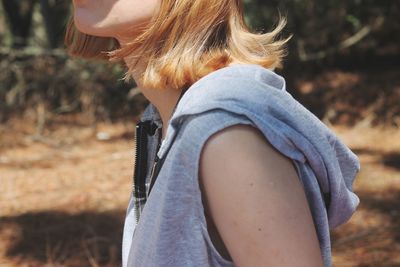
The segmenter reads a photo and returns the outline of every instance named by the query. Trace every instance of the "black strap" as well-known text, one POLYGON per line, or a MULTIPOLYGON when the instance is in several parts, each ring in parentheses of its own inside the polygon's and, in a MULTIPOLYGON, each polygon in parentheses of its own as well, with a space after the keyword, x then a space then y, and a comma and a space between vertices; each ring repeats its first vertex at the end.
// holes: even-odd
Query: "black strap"
MULTIPOLYGON (((167 155, 177 135, 177 133, 175 133, 171 142, 167 150, 164 154, 161 159, 159 158, 157 154, 156 153, 154 170, 153 172, 150 183, 148 195, 150 195, 150 193, 152 189, 157 178, 161 168, 163 165, 167 155)), ((175 111, 177 106, 180 101, 186 90, 182 90, 181 94, 174 109, 173 113, 173 115, 175 111)), ((160 147, 161 135, 160 133, 159 143, 159 147, 160 147)))

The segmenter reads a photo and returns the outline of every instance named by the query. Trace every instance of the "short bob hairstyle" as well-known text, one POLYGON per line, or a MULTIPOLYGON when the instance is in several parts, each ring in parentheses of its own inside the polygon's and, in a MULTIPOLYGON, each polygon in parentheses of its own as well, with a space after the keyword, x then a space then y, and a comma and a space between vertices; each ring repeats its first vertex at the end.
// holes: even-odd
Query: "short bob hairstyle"
POLYGON ((69 21, 65 37, 65 42, 68 52, 72 56, 95 59, 99 58, 117 61, 129 58, 135 64, 128 64, 125 81, 129 80, 137 62, 144 63, 144 71, 139 81, 144 88, 163 88, 186 89, 195 82, 212 71, 228 66, 231 62, 257 64, 272 70, 278 67, 282 67, 282 59, 286 54, 285 45, 292 35, 285 39, 277 39, 277 37, 286 24, 286 19, 281 16, 277 25, 271 32, 263 33, 252 33, 245 24, 243 13, 242 0, 161 0, 160 8, 151 20, 130 43, 121 48, 115 38, 98 37, 92 36, 79 32, 74 25, 72 16, 69 21))

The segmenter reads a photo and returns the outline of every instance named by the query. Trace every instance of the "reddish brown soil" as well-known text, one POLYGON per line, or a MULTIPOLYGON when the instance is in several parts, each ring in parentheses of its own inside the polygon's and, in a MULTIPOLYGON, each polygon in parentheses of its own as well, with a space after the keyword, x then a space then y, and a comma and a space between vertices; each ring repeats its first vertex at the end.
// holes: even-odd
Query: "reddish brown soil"
POLYGON ((134 159, 134 124, 117 124, 111 125, 99 124, 96 130, 91 127, 79 124, 77 119, 73 119, 76 123, 72 124, 69 119, 63 118, 56 121, 46 130, 40 139, 32 135, 36 130, 25 120, 11 121, 0 129, 1 142, 0 155, 0 266, 120 266, 120 246, 124 213, 130 193, 134 159), (95 131, 108 133, 111 138, 105 142, 97 140, 95 131))

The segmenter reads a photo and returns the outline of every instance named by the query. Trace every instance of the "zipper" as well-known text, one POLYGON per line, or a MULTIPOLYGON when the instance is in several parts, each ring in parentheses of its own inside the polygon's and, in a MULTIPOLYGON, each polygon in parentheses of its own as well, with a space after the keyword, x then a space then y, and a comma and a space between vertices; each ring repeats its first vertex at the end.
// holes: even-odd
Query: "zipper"
POLYGON ((134 205, 136 213, 136 223, 138 223, 140 216, 142 210, 145 204, 147 198, 146 193, 146 184, 147 166, 148 152, 147 148, 148 142, 148 138, 149 134, 154 135, 155 130, 158 126, 151 121, 147 120, 145 121, 140 121, 136 126, 136 149, 134 169, 133 185, 133 189, 134 205))
MULTIPOLYGON (((140 121, 136 126, 136 148, 134 172, 133 183, 133 192, 134 208, 136 212, 136 224, 138 224, 141 213, 144 206, 152 188, 165 159, 165 156, 160 160, 157 154, 161 145, 162 131, 162 127, 159 133, 159 138, 154 163, 151 170, 150 183, 148 193, 146 194, 147 159, 148 149, 147 151, 148 142, 148 135, 153 136, 158 128, 158 126, 151 120, 146 120, 144 121, 140 121)), ((182 91, 171 116, 173 115, 180 100, 184 94, 186 90, 182 90, 182 91)), ((174 140, 176 136, 172 139, 174 140)), ((167 152, 170 150, 168 148, 167 152)))

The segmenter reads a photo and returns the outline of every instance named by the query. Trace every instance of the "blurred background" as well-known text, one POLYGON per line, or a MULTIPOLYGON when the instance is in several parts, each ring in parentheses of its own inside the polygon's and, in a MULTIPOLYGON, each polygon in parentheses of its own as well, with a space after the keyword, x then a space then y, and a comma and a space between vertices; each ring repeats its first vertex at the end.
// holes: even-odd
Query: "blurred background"
MULTIPOLYGON (((65 26, 71 10, 70 0, 2 0, 0 6, 0 266, 120 266, 122 227, 131 187, 134 162, 134 140, 135 124, 148 103, 134 85, 122 82, 124 70, 121 66, 98 61, 88 61, 69 58, 64 51, 63 40, 65 26)), ((283 69, 276 71, 286 78, 288 91, 339 136, 361 159, 361 169, 353 188, 362 200, 358 210, 348 223, 332 231, 334 266, 400 266, 400 2, 396 0, 348 0, 322 1, 298 0, 286 1, 245 0, 247 22, 255 32, 270 31, 276 23, 279 12, 287 18, 288 24, 283 35, 293 34, 283 69)))

